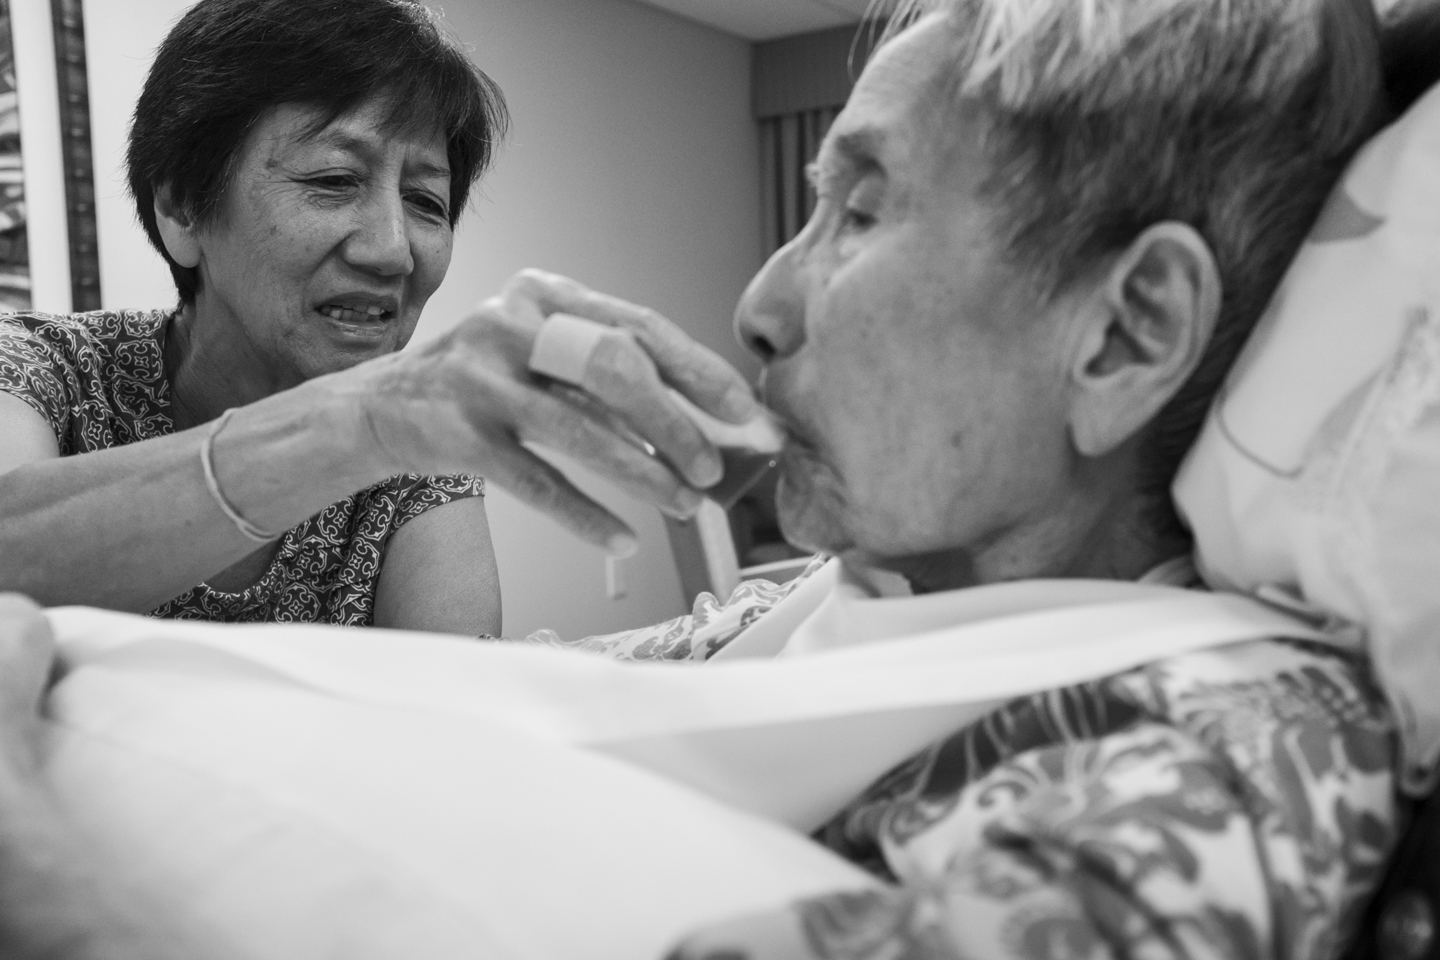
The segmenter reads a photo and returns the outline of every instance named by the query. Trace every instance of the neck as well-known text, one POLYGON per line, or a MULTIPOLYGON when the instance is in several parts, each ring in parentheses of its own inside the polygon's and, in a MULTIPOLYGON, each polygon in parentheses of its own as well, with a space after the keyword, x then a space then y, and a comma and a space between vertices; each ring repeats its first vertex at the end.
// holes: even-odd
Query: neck
POLYGON ((245 344, 234 342, 235 324, 208 322, 205 312, 192 303, 182 306, 170 322, 164 346, 165 371, 170 385, 173 417, 178 431, 214 420, 227 409, 253 403, 285 388, 245 344))
POLYGON ((1075 578, 1135 580, 1163 562, 1188 551, 1189 541, 1157 532, 1152 504, 1129 484, 1117 488, 1113 483, 1073 488, 1061 502, 1042 514, 1014 525, 977 544, 896 558, 855 557, 861 562, 902 574, 916 593, 929 593, 1008 581, 1049 578, 1075 578))

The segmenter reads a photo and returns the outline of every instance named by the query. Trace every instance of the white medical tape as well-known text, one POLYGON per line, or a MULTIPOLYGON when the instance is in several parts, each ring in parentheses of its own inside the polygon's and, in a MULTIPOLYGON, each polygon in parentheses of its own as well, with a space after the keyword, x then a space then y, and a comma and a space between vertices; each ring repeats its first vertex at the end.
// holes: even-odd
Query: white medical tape
MULTIPOLYGON (((545 320, 537 333, 528 364, 530 371, 582 388, 588 363, 599 343, 613 328, 579 317, 563 313, 554 313, 545 320)), ((759 453, 777 453, 784 446, 784 435, 767 410, 743 424, 726 423, 703 411, 677 391, 669 389, 670 396, 708 440, 717 447, 749 449, 759 453)))
POLYGON ((557 313, 550 315, 542 324, 537 334, 528 363, 530 371, 576 386, 584 386, 586 368, 592 355, 601 341, 613 328, 569 314, 557 313))

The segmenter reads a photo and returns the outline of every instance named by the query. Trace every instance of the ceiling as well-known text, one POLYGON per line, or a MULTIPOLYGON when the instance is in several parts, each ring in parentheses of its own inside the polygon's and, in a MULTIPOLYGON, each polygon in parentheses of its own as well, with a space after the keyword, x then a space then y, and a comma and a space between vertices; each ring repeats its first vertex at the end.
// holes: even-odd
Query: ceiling
POLYGON ((870 5, 870 0, 639 0, 644 3, 753 41, 766 40, 825 28, 857 23, 870 5))

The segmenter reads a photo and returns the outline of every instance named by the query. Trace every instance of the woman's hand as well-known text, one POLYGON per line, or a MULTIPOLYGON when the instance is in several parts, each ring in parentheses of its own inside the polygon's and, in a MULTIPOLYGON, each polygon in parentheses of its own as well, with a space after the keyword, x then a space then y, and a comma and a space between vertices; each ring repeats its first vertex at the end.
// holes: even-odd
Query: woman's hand
POLYGON ((55 655, 55 646, 48 622, 37 605, 23 596, 0 593, 0 764, 12 764, 28 770, 37 763, 41 722, 40 704, 55 655))
MULTIPOLYGON (((399 473, 483 475, 590 541, 622 555, 634 549, 634 535, 623 522, 577 490, 559 471, 527 448, 535 444, 563 453, 662 509, 682 516, 697 509, 701 490, 721 479, 720 456, 668 393, 671 387, 720 420, 741 423, 761 413, 740 373, 659 315, 552 275, 527 270, 441 340, 314 379, 240 408, 206 446, 215 425, 63 459, 54 443, 32 445, 21 463, 0 464, 0 535, 0 586, 27 593, 44 604, 80 603, 143 612, 255 552, 255 546, 221 509, 207 484, 200 453, 208 451, 212 482, 232 509, 262 531, 286 530, 341 498, 399 473), (548 316, 562 311, 609 327, 591 356, 579 387, 530 372, 529 362, 537 331, 548 316)), ((0 412, 0 446, 50 428, 24 401, 12 400, 0 412)))
POLYGON ((592 291, 567 278, 532 270, 517 274, 499 296, 485 302, 448 335, 417 350, 380 359, 313 384, 352 392, 369 437, 391 472, 479 472, 590 541, 622 554, 633 549, 633 535, 624 523, 576 489, 557 469, 526 448, 531 443, 564 453, 673 515, 690 515, 701 502, 698 492, 721 479, 720 455, 669 395, 667 387, 676 389, 702 409, 728 422, 744 422, 760 411, 747 382, 729 364, 656 312, 592 291), (582 386, 574 387, 530 372, 528 364, 537 332, 548 315, 562 312, 600 323, 610 328, 591 356, 582 386))

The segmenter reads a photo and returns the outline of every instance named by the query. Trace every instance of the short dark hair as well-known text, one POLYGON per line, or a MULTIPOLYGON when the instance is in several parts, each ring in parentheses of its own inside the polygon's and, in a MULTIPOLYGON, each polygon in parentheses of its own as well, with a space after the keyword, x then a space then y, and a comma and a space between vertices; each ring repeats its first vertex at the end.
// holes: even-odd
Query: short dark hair
POLYGON ((166 249, 156 223, 155 190, 168 190, 175 205, 201 224, 217 214, 246 134, 266 110, 287 102, 319 108, 323 126, 377 95, 390 103, 386 124, 394 129, 436 129, 444 135, 451 174, 450 219, 453 228, 475 183, 488 166, 509 122, 501 89, 472 63, 458 42, 439 27, 436 16, 416 0, 201 0, 178 21, 160 46, 136 107, 127 149, 128 184, 146 235, 168 263, 183 304, 193 302, 199 286, 198 270, 177 265, 166 249))
POLYGON ((1440 81, 1440 3, 1435 0, 1402 0, 1386 11, 1382 24, 1381 40, 1386 82, 1393 110, 1397 115, 1407 109, 1426 92, 1440 81))

